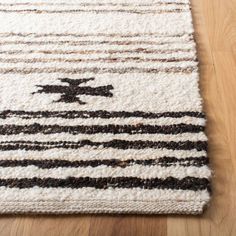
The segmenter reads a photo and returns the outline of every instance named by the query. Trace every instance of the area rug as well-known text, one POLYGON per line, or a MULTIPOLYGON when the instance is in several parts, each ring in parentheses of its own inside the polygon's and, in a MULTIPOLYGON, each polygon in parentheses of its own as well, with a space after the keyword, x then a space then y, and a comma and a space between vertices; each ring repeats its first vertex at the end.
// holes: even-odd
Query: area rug
POLYGON ((198 83, 199 77, 190 6, 189 0, 70 0, 47 0, 43 1, 27 0, 1 0, 0 7, 0 213, 126 213, 155 214, 171 213, 186 214, 200 214, 210 199, 210 174, 207 156, 207 139, 204 133, 205 121, 198 83))

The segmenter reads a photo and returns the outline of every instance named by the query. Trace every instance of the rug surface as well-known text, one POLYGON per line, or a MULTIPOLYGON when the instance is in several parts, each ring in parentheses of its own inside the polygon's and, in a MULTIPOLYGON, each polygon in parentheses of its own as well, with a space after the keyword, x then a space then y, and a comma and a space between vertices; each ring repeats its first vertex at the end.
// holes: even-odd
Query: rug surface
POLYGON ((84 212, 95 213, 168 213, 197 214, 201 212, 209 200, 209 183, 210 173, 206 151, 207 139, 204 133, 205 119, 202 110, 202 101, 199 93, 198 84, 199 77, 189 0, 70 0, 47 0, 43 1, 27 0, 1 0, 0 7, 0 193, 0 213, 80 213, 84 212))

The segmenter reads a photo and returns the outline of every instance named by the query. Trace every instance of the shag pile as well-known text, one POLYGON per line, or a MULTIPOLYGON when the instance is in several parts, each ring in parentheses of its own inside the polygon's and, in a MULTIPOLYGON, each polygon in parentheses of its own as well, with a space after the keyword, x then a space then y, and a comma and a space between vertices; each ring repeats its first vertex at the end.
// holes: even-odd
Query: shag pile
POLYGON ((70 0, 47 0, 43 1, 27 0, 1 0, 0 7, 0 213, 83 213, 168 213, 197 214, 201 212, 209 200, 209 183, 210 173, 206 151, 207 147, 207 139, 204 133, 205 120, 198 88, 198 70, 189 0, 70 0))

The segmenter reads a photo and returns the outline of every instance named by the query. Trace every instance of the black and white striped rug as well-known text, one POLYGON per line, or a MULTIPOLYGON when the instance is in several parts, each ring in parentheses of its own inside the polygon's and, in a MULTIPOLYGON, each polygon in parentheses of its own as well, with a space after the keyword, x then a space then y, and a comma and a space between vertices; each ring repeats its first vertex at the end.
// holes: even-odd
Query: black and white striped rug
POLYGON ((205 120, 198 88, 198 71, 189 0, 89 0, 46 0, 42 1, 28 0, 1 0, 0 8, 0 213, 20 213, 24 212, 43 213, 96 213, 175 213, 198 214, 209 201, 209 183, 210 173, 206 151, 207 147, 207 139, 204 133, 205 120))

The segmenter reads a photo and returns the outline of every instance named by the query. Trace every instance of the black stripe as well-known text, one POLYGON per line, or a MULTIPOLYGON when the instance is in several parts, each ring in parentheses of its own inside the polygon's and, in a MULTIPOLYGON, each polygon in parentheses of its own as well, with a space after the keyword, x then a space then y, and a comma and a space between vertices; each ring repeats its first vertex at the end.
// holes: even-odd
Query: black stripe
POLYGON ((35 123, 31 125, 4 125, 0 126, 0 135, 13 135, 22 133, 27 134, 38 134, 36 133, 44 134, 67 133, 75 135, 78 134, 88 134, 105 133, 120 134, 124 133, 131 134, 170 134, 191 133, 198 133, 204 130, 204 126, 187 124, 179 124, 163 126, 151 125, 144 125, 140 124, 134 125, 116 125, 110 124, 102 126, 100 125, 83 126, 79 125, 75 126, 46 125, 42 125, 35 123))
POLYGON ((130 118, 130 117, 150 119, 155 119, 165 117, 176 118, 180 118, 186 116, 200 118, 205 118, 205 117, 204 113, 200 112, 189 111, 183 112, 169 112, 157 113, 137 111, 132 112, 124 111, 107 111, 103 110, 91 111, 75 111, 77 110, 71 111, 26 111, 20 110, 16 111, 12 110, 5 110, 1 112, 0 113, 0 119, 4 119, 12 117, 19 117, 23 119, 42 118, 63 118, 67 119, 82 118, 86 119, 89 118, 102 118, 106 119, 113 118, 130 118))
POLYGON ((120 167, 124 168, 135 164, 137 165, 152 166, 157 165, 162 167, 177 166, 189 167, 190 166, 201 167, 209 164, 208 157, 195 157, 183 158, 179 159, 174 157, 164 157, 157 159, 153 159, 137 160, 133 159, 123 160, 115 159, 93 160, 86 160, 74 161, 54 159, 55 160, 32 160, 28 159, 20 160, 0 160, 0 167, 15 167, 19 166, 21 167, 32 166, 36 166, 42 169, 47 169, 63 167, 69 167, 73 168, 82 167, 96 167, 102 165, 113 167, 120 167))
POLYGON ((151 178, 153 179, 144 179, 133 177, 118 177, 114 178, 110 177, 106 178, 93 178, 85 177, 77 178, 73 177, 69 177, 65 179, 47 178, 35 178, 27 179, 29 178, 15 179, 0 179, 0 186, 5 186, 11 188, 21 188, 19 189, 28 188, 32 188, 36 186, 44 188, 71 188, 76 189, 86 187, 91 187, 99 189, 116 188, 132 188, 155 189, 172 189, 191 190, 195 191, 200 190, 210 190, 209 180, 205 178, 186 177, 182 179, 178 179, 173 177, 169 177, 165 179, 151 178))
POLYGON ((93 142, 89 140, 82 140, 78 142, 62 141, 54 142, 20 141, 6 141, 0 142, 0 150, 4 151, 13 150, 19 150, 19 149, 36 151, 45 150, 56 148, 71 149, 77 149, 85 146, 98 147, 106 148, 123 149, 123 150, 128 149, 141 149, 150 148, 154 149, 163 148, 174 150, 190 150, 195 149, 198 151, 207 150, 207 141, 199 141, 195 142, 189 141, 175 142, 173 141, 169 142, 159 141, 161 142, 145 141, 138 140, 134 141, 120 140, 115 139, 107 142, 93 142))

